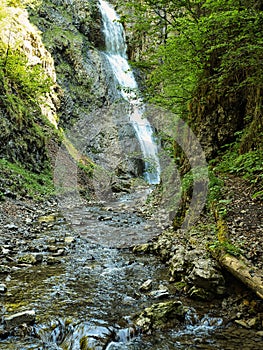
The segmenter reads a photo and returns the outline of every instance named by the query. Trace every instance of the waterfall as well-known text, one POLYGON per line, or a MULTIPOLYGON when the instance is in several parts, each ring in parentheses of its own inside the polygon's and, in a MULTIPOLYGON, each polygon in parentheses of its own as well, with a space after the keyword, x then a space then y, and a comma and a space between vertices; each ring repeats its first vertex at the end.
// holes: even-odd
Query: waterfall
POLYGON ((144 159, 145 167, 144 175, 146 180, 149 184, 158 184, 160 180, 160 167, 158 155, 158 148, 154 138, 154 134, 148 119, 143 117, 144 109, 144 105, 142 100, 138 96, 139 89, 132 70, 129 65, 127 60, 125 34, 119 17, 111 5, 103 0, 99 0, 99 6, 102 16, 106 50, 105 54, 109 62, 110 66, 119 86, 122 98, 130 104, 130 120, 136 133, 144 159))

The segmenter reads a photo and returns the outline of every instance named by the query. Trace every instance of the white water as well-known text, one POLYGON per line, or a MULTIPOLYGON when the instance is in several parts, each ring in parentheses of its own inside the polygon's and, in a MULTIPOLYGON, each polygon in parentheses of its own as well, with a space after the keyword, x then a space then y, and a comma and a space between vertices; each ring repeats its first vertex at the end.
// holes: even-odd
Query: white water
POLYGON ((111 5, 103 0, 99 0, 99 7, 102 15, 103 23, 103 31, 105 36, 106 56, 119 85, 121 95, 125 100, 129 102, 131 107, 130 120, 135 130, 141 149, 144 158, 145 166, 145 179, 150 184, 156 184, 160 182, 160 167, 158 155, 158 148, 154 138, 153 130, 148 120, 143 117, 144 107, 142 100, 137 96, 139 91, 136 80, 127 60, 125 37, 124 30, 119 17, 111 5))

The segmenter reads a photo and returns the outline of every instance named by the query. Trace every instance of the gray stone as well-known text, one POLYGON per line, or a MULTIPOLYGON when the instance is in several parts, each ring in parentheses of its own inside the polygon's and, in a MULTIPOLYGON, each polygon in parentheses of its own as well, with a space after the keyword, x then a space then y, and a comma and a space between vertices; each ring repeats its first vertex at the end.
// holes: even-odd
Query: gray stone
POLYGON ((1 283, 0 284, 0 294, 2 294, 6 293, 7 289, 6 285, 1 283))
POLYGON ((143 292, 145 291, 149 291, 152 287, 152 281, 153 283, 152 279, 149 279, 145 281, 139 288, 139 290, 143 292))
POLYGON ((184 306, 181 302, 176 300, 176 301, 161 302, 154 304, 146 309, 140 314, 135 322, 137 326, 141 328, 145 333, 153 329, 164 329, 176 326, 185 320, 185 315, 189 309, 184 306))
POLYGON ((8 266, 4 265, 0 265, 0 274, 7 274, 11 272, 11 268, 8 266))
POLYGON ((186 279, 188 283, 197 287, 220 295, 224 294, 225 290, 225 282, 224 278, 222 274, 217 267, 214 261, 210 259, 201 259, 194 261, 194 267, 189 275, 186 279))
POLYGON ((36 318, 35 311, 33 310, 27 310, 29 311, 25 311, 14 314, 9 316, 5 316, 4 319, 4 325, 5 329, 9 329, 12 328, 17 327, 25 323, 28 324, 33 324, 35 321, 35 316, 36 318))
POLYGON ((169 296, 169 292, 167 288, 163 289, 157 290, 155 290, 149 293, 150 296, 155 299, 159 299, 164 298, 169 296))

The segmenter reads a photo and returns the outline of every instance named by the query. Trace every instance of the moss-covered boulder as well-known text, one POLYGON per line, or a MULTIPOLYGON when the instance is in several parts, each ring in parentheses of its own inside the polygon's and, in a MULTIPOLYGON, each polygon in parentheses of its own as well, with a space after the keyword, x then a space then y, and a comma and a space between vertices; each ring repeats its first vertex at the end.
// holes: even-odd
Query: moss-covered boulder
POLYGON ((181 324, 184 320, 186 314, 188 310, 188 307, 185 307, 181 302, 176 300, 171 300, 173 301, 169 301, 157 303, 147 308, 142 312, 140 313, 135 322, 138 327, 140 327, 143 332, 148 332, 155 329, 166 329, 174 327, 181 324))

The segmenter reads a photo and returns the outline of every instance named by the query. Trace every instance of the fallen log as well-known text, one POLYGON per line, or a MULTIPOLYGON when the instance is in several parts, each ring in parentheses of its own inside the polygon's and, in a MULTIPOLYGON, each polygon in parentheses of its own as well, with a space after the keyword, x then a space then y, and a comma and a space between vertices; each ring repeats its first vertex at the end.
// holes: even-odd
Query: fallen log
MULTIPOLYGON (((256 295, 263 299, 263 271, 258 269, 250 262, 246 258, 241 255, 238 258, 228 253, 223 249, 212 252, 213 257, 219 262, 221 266, 230 272, 233 276, 239 280, 256 293, 256 295)), ((228 242, 229 234, 228 228, 226 223, 219 213, 217 208, 214 207, 212 208, 217 226, 217 237, 219 242, 222 246, 228 242)))
POLYGON ((248 261, 242 258, 237 258, 227 253, 223 253, 216 257, 221 266, 227 270, 235 277, 245 284, 245 285, 251 289, 263 300, 263 272, 255 267, 248 261))

